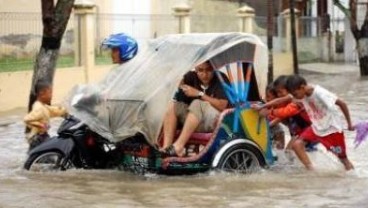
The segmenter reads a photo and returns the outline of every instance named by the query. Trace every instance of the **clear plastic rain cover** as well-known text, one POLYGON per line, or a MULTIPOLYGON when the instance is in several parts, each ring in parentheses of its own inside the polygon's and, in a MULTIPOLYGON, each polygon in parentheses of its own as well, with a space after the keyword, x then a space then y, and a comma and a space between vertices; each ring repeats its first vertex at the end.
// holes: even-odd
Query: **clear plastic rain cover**
POLYGON ((96 84, 80 85, 74 87, 66 101, 69 112, 84 122, 94 131, 112 142, 118 142, 140 133, 144 135, 149 143, 153 144, 157 142, 162 126, 165 113, 168 105, 174 94, 183 75, 204 61, 209 60, 216 70, 227 64, 240 60, 253 63, 255 75, 260 93, 263 92, 266 84, 267 64, 267 49, 257 36, 241 33, 215 33, 193 34, 177 34, 164 36, 150 41, 145 48, 140 50, 135 58, 115 68, 100 82, 96 84))

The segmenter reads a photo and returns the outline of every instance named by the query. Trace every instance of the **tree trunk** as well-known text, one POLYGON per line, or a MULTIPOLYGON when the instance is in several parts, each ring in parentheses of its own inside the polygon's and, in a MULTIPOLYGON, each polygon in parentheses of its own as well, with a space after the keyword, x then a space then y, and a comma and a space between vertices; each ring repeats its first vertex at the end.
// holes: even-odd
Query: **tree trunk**
POLYGON ((55 68, 59 52, 59 49, 49 49, 42 47, 41 47, 34 66, 34 72, 32 80, 32 89, 30 95, 29 103, 28 107, 28 111, 30 111, 34 102, 36 101, 35 86, 37 82, 42 81, 46 81, 52 84, 55 71, 55 68))
POLYGON ((31 111, 32 106, 36 99, 35 88, 36 84, 40 81, 46 81, 52 84, 54 76, 56 63, 58 58, 61 41, 63 35, 65 31, 68 21, 70 17, 71 11, 74 4, 74 0, 58 0, 55 7, 53 0, 41 0, 42 10, 43 34, 42 43, 34 65, 34 70, 28 106, 28 111, 31 111))
MULTIPOLYGON (((360 75, 363 76, 368 76, 368 9, 366 11, 365 18, 360 30, 358 27, 357 18, 357 13, 358 9, 357 8, 358 2, 355 0, 351 0, 349 1, 349 5, 350 15, 348 12, 347 14, 349 18, 350 22, 351 31, 355 39, 356 43, 356 47, 358 55, 360 70, 360 75)), ((368 4, 367 3, 367 8, 368 8, 368 4)))
MULTIPOLYGON (((361 76, 368 76, 368 38, 364 37, 365 38, 361 38, 357 40, 356 41, 357 45, 357 49, 359 61, 360 73, 361 76)), ((366 33, 368 32, 367 30, 366 33)))
POLYGON ((356 47, 358 55, 360 70, 360 75, 363 76, 368 76, 368 4, 363 2, 358 2, 357 0, 349 0, 349 8, 347 8, 342 4, 340 0, 334 0, 334 4, 342 11, 349 20, 350 24, 350 28, 356 42, 356 47), (357 15, 358 8, 357 7, 359 3, 361 4, 359 5, 366 5, 366 9, 364 21, 360 29, 358 28, 357 15))
POLYGON ((356 40, 357 50, 359 59, 360 73, 361 76, 368 76, 368 4, 366 4, 366 11, 364 20, 360 30, 358 29, 357 20, 357 3, 359 3, 355 1, 351 1, 350 4, 351 8, 351 12, 354 12, 354 15, 350 22, 354 21, 353 25, 352 23, 351 25, 351 29, 354 36, 356 40))
POLYGON ((273 1, 275 0, 267 0, 267 7, 268 11, 267 16, 267 39, 268 53, 269 51, 268 58, 268 83, 271 83, 273 80, 274 73, 273 72, 273 25, 274 27, 273 20, 274 12, 273 1))

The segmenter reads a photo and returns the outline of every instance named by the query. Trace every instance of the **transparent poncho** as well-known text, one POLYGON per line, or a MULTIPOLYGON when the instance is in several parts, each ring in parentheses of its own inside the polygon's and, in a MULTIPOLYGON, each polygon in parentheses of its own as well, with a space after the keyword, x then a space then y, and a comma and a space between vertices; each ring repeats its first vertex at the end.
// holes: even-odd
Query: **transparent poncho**
POLYGON ((236 57, 240 57, 245 61, 253 63, 259 92, 263 93, 267 82, 267 48, 257 36, 241 33, 215 33, 197 34, 177 34, 164 36, 148 42, 146 47, 140 50, 134 59, 111 70, 103 80, 97 84, 79 85, 73 88, 66 102, 69 113, 73 115, 89 126, 90 129, 112 142, 118 142, 140 133, 144 135, 147 141, 152 144, 156 144, 162 128, 165 114, 169 103, 172 99, 180 81, 185 73, 191 70, 197 65, 207 60, 217 69, 230 62, 236 57))

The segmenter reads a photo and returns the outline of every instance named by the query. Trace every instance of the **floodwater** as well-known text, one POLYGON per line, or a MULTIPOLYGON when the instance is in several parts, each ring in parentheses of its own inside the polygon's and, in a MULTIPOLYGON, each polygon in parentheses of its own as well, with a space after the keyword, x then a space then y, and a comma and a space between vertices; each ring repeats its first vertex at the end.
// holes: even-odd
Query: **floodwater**
MULTIPOLYGON (((260 207, 264 208, 271 207, 321 207, 325 208, 348 207, 368 207, 368 141, 355 150, 353 142, 355 136, 355 132, 346 132, 347 139, 348 155, 356 167, 355 171, 345 172, 342 167, 333 156, 321 150, 312 154, 311 157, 316 166, 316 171, 307 173, 298 162, 291 162, 280 152, 280 162, 271 168, 252 175, 238 175, 213 172, 191 176, 167 176, 149 175, 139 176, 129 173, 112 170, 107 171, 95 170, 71 170, 63 172, 49 173, 33 173, 21 170, 26 156, 27 146, 23 138, 24 127, 21 121, 21 114, 0 116, 0 123, 11 123, 0 127, 0 207, 260 207)), ((321 85, 335 92, 348 103, 353 121, 368 120, 367 106, 368 100, 368 80, 361 80, 356 72, 337 75, 305 74, 308 81, 321 85)), ((56 126, 60 120, 56 120, 52 123, 56 126)))

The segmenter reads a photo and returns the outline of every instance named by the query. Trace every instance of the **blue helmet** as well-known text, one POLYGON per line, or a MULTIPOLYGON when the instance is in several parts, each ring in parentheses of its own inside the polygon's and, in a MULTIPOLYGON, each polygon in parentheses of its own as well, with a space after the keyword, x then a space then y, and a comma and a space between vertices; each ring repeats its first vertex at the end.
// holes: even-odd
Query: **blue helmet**
POLYGON ((123 33, 116 33, 118 34, 113 34, 108 37, 109 38, 104 39, 102 43, 102 47, 113 48, 119 48, 120 56, 121 60, 123 61, 127 61, 133 58, 136 54, 138 50, 138 46, 137 41, 133 38, 123 33))

